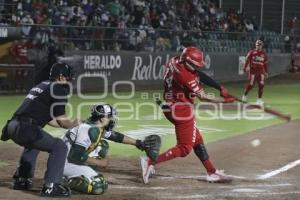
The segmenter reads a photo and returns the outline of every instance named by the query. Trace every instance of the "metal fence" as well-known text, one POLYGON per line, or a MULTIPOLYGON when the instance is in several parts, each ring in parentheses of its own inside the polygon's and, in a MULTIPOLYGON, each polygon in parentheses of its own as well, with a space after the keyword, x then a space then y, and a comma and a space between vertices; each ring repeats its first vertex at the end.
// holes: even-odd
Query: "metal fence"
POLYGON ((0 64, 0 96, 1 94, 20 93, 24 93, 30 89, 34 84, 35 72, 36 72, 35 67, 33 64, 0 64))
POLYGON ((129 51, 148 51, 152 52, 163 51, 181 51, 186 46, 197 46, 208 52, 239 52, 244 53, 254 46, 255 40, 260 39, 264 40, 265 44, 265 48, 267 52, 289 52, 292 45, 291 40, 285 41, 286 36, 273 32, 266 31, 246 32, 207 32, 199 30, 183 30, 159 29, 154 29, 149 27, 131 28, 124 29, 113 27, 68 26, 48 25, 23 25, 19 27, 20 29, 20 34, 31 42, 37 48, 42 49, 54 44, 63 50, 109 50, 118 51, 122 50, 129 51))

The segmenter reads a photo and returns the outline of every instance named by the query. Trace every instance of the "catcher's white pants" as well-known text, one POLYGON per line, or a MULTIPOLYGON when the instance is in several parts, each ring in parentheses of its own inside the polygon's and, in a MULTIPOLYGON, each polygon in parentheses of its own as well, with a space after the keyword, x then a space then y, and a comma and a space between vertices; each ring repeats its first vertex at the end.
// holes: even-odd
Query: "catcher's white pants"
MULTIPOLYGON (((65 164, 64 168, 64 172, 63 175, 69 178, 80 176, 85 176, 87 178, 92 179, 93 177, 98 175, 98 173, 90 167, 85 165, 78 165, 71 163, 68 162, 68 160, 67 158, 65 164)), ((67 142, 66 144, 68 148, 68 155, 71 147, 70 143, 67 142)))
POLYGON ((71 163, 66 162, 65 165, 64 172, 64 176, 67 176, 69 178, 80 176, 82 176, 82 175, 90 179, 91 179, 99 174, 89 166, 82 165, 78 165, 71 163))

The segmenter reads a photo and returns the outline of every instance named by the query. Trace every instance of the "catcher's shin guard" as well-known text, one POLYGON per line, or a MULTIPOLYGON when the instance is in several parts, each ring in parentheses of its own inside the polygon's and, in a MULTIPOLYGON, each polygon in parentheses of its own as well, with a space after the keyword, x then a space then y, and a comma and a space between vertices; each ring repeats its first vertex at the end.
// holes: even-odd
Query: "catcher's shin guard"
POLYGON ((93 177, 92 180, 91 180, 84 176, 80 176, 71 178, 67 181, 69 187, 73 190, 81 193, 90 194, 94 194, 98 195, 102 194, 107 190, 108 186, 108 184, 102 175, 100 175, 93 177))

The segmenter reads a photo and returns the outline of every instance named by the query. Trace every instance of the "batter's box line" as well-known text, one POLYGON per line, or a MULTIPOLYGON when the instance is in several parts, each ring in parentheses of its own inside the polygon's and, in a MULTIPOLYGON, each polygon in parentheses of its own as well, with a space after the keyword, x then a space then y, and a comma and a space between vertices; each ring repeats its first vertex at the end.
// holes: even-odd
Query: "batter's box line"
POLYGON ((284 166, 280 168, 267 173, 262 175, 260 175, 255 179, 259 180, 263 180, 268 179, 281 173, 289 170, 297 166, 298 165, 300 165, 300 159, 298 159, 298 160, 291 162, 284 166))
MULTIPOLYGON (((156 179, 166 180, 179 179, 189 179, 202 180, 206 180, 206 176, 204 175, 195 175, 179 176, 168 176, 160 175, 156 175, 156 179)), ((231 175, 227 175, 230 177, 234 179, 247 180, 248 178, 241 176, 231 175)))
MULTIPOLYGON (((300 159, 297 160, 292 162, 280 168, 267 173, 262 175, 259 175, 255 178, 248 178, 241 176, 231 175, 227 175, 230 177, 234 179, 249 181, 254 181, 265 180, 270 178, 295 167, 298 165, 300 165, 300 159)), ((156 176, 157 179, 167 180, 178 179, 192 179, 201 180, 205 180, 206 176, 193 175, 183 176, 165 176, 159 175, 161 176, 156 176)))

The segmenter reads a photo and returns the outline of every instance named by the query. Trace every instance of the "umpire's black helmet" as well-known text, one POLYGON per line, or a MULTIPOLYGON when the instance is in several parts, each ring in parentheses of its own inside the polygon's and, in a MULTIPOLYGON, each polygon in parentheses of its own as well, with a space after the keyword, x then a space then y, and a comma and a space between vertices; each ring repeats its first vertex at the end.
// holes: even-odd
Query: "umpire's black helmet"
POLYGON ((55 80, 57 78, 61 75, 65 77, 68 81, 72 80, 74 75, 73 70, 71 66, 65 63, 54 63, 51 68, 50 73, 49 79, 51 80, 55 80))

